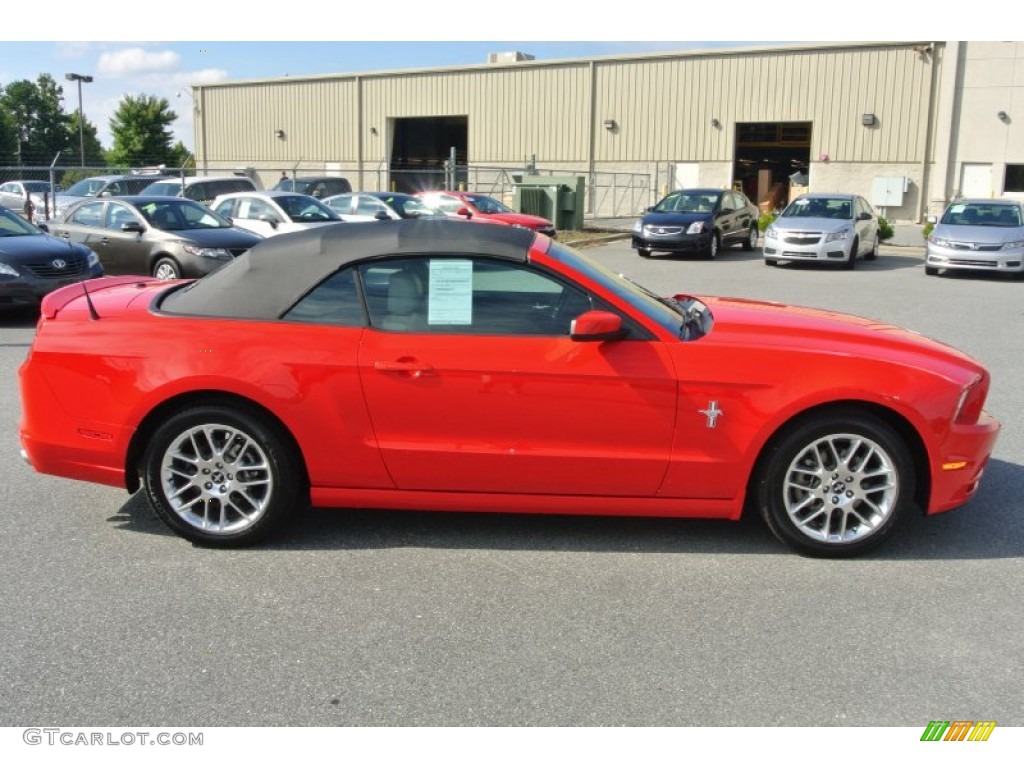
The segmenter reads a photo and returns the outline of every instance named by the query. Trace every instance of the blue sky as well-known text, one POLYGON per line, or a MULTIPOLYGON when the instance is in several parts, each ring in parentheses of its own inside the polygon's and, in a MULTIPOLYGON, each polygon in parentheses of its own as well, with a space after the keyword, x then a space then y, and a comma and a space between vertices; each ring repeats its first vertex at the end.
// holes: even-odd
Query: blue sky
POLYGON ((64 23, 45 25, 46 33, 73 32, 77 39, 41 41, 1 40, 13 30, 39 29, 39 9, 8 4, 0 34, 0 85, 48 72, 65 87, 65 111, 78 110, 77 86, 63 78, 66 72, 92 75, 94 82, 83 85, 83 109, 105 147, 110 146, 109 120, 124 94, 165 97, 179 117, 173 126, 175 137, 194 146, 189 85, 240 79, 459 65, 484 64, 489 52, 516 50, 549 59, 764 44, 780 40, 946 39, 905 12, 893 11, 877 0, 859 1, 844 27, 835 26, 836 13, 811 0, 788 0, 784 13, 750 0, 729 3, 727 14, 711 14, 716 5, 647 0, 638 14, 625 4, 580 4, 519 0, 510 3, 464 4, 390 0, 362 11, 324 3, 287 15, 287 4, 271 4, 245 18, 193 0, 178 0, 173 20, 162 12, 157 27, 167 42, 136 40, 150 29, 148 17, 153 7, 136 1, 104 0, 102 15, 77 0, 48 0, 46 7, 64 23), (307 38, 320 27, 337 36, 387 37, 381 40, 315 41, 307 38), (694 40, 646 40, 653 34, 666 37, 722 36, 726 30, 745 42, 694 40))

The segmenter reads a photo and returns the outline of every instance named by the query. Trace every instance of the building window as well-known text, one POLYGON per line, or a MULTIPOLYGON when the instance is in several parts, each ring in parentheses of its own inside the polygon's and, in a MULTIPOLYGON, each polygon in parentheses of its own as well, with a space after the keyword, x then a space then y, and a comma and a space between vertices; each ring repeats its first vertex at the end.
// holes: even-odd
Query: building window
POLYGON ((1024 192, 1024 164, 1007 164, 1006 168, 1004 188, 1004 192, 1024 192))

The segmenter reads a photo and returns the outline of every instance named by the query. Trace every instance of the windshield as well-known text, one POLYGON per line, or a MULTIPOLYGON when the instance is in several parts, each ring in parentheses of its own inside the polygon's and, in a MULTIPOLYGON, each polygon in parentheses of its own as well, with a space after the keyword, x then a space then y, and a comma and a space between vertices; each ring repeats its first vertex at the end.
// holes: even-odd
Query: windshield
POLYGON ((152 195, 157 195, 176 196, 180 195, 182 185, 180 181, 167 181, 163 182, 152 182, 141 190, 141 194, 152 195))
POLYGON ((662 299, 658 295, 627 278, 567 247, 557 241, 553 241, 548 251, 548 255, 599 284, 609 292, 653 320, 674 335, 680 335, 683 316, 677 304, 671 299, 662 299))
POLYGON ((810 198, 803 197, 795 200, 782 212, 781 217, 820 218, 847 220, 853 219, 852 204, 851 199, 842 197, 830 198, 822 197, 810 198))
POLYGON ((67 195, 72 196, 88 197, 95 196, 103 189, 108 181, 101 179, 84 179, 71 186, 66 192, 67 195))
POLYGON ((976 203, 955 203, 949 206, 939 223, 953 225, 978 226, 1013 228, 1021 226, 1021 218, 1020 209, 1017 205, 983 202, 976 203))
POLYGON ((667 196, 656 205, 653 210, 658 213, 712 213, 721 195, 716 192, 695 193, 691 192, 673 192, 667 196))
POLYGON ((474 195, 468 195, 464 198, 482 213, 487 214, 514 213, 515 211, 497 200, 488 196, 474 195))
POLYGON ((324 221, 335 221, 340 220, 340 216, 333 210, 314 198, 304 195, 275 196, 274 201, 282 208, 288 217, 297 222, 324 221))
POLYGON ((183 199, 162 201, 152 201, 141 204, 138 209, 153 228, 165 231, 230 228, 232 226, 227 220, 198 203, 183 199))
POLYGON ((36 227, 30 224, 22 218, 12 213, 6 208, 0 206, 0 237, 6 237, 43 234, 36 227))
POLYGON ((35 181, 27 181, 23 183, 26 190, 31 193, 44 193, 49 192, 51 188, 49 182, 35 181))

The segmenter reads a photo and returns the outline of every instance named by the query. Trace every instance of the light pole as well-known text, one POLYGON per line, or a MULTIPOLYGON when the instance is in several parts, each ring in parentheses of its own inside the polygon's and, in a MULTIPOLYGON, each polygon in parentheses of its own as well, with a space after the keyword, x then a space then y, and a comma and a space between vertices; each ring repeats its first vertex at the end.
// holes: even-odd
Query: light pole
POLYGON ((73 73, 67 73, 65 77, 69 81, 77 81, 78 85, 78 109, 80 142, 80 165, 84 168, 84 126, 82 100, 82 83, 90 83, 94 81, 92 76, 73 73))

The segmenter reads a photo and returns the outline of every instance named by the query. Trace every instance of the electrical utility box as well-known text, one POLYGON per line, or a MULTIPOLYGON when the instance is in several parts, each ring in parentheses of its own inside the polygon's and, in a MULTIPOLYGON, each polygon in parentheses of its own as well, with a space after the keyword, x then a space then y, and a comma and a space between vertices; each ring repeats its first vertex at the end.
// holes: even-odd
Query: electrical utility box
POLYGON ((525 176, 516 185, 513 202, 513 207, 520 212, 543 217, 552 222, 558 231, 569 230, 582 230, 585 199, 585 178, 581 176, 558 176, 533 175, 525 176))
POLYGON ((875 177, 872 185, 871 204, 875 207, 885 208, 902 206, 904 195, 909 189, 910 181, 909 177, 875 177))

